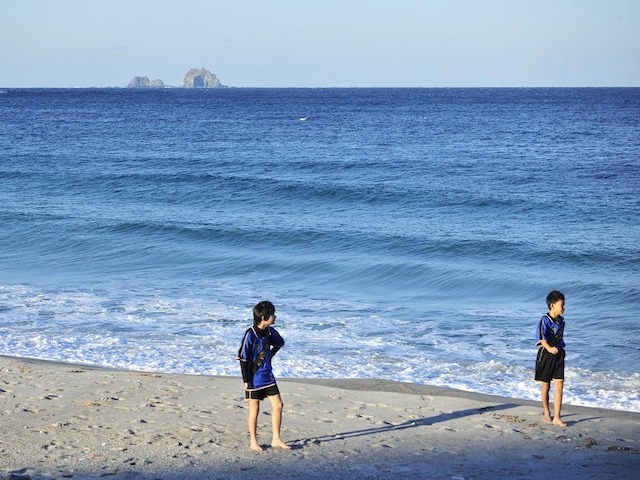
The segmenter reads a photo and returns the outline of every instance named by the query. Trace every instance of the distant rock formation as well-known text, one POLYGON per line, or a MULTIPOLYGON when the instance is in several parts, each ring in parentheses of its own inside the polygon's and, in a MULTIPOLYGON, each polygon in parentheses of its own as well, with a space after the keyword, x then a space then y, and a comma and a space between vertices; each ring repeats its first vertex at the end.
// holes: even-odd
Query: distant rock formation
POLYGON ((214 74, 203 68, 199 69, 191 68, 184 77, 183 86, 185 88, 218 88, 223 86, 219 80, 214 74))
MULTIPOLYGON (((222 85, 216 75, 203 68, 198 69, 192 68, 185 75, 182 87, 185 88, 214 88, 227 87, 222 85)), ((147 76, 135 76, 129 83, 127 87, 130 88, 160 88, 167 87, 162 80, 157 79, 157 80, 150 81, 147 76)))
POLYGON ((164 83, 158 79, 151 81, 145 76, 141 77, 135 75, 128 85, 128 88, 158 88, 165 87, 164 83))

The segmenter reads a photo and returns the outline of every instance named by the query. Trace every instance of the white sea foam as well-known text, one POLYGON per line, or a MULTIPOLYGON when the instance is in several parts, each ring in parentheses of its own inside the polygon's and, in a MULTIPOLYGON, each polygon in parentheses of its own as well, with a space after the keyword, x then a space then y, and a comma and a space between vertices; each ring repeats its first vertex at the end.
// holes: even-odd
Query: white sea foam
MULTIPOLYGON (((0 327, 0 354, 147 371, 239 376, 239 369, 235 357, 242 332, 250 323, 245 311, 198 299, 174 299, 135 295, 113 301, 105 293, 81 292, 38 292, 24 286, 0 287, 0 305, 4 311, 0 327)), ((534 400, 539 399, 539 385, 532 380, 533 355, 529 349, 526 361, 513 362, 511 357, 498 360, 477 349, 463 359, 452 360, 464 346, 449 340, 444 347, 432 348, 422 337, 412 338, 413 327, 409 323, 389 321, 395 330, 403 326, 409 329, 392 336, 382 328, 378 334, 364 328, 370 321, 356 318, 352 311, 348 321, 322 319, 312 325, 301 317, 290 318, 286 311, 279 316, 279 327, 288 342, 274 362, 276 374, 281 377, 356 378, 377 378, 450 387, 471 391, 534 400)), ((568 366, 565 387, 565 403, 635 411, 640 411, 640 374, 625 374, 609 371, 600 372, 568 366)))

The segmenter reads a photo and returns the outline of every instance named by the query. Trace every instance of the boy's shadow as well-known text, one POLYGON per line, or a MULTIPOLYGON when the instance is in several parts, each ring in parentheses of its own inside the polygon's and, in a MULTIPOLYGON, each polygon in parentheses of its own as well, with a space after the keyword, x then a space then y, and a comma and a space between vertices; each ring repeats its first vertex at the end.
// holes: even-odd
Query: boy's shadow
MULTIPOLYGON (((562 417, 568 427, 570 426, 574 426, 580 423, 596 420, 602 419, 604 417, 598 417, 582 418, 574 420, 566 420, 566 418, 576 416, 576 414, 563 414, 562 417)), ((555 426, 550 422, 545 422, 544 425, 553 426, 555 426)))
POLYGON ((314 444, 318 445, 327 442, 370 435, 374 435, 424 426, 429 426, 437 423, 478 414, 484 412, 502 410, 520 406, 516 404, 503 404, 494 406, 480 408, 476 408, 449 413, 442 413, 437 416, 408 421, 395 425, 390 424, 379 427, 353 431, 338 433, 305 439, 299 439, 292 442, 292 449, 300 449, 310 444, 314 444))

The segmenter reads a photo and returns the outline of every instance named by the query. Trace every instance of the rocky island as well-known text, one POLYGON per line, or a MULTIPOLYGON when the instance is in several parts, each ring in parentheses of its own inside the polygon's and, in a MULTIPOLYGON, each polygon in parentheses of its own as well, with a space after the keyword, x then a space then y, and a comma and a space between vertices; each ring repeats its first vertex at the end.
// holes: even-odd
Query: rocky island
POLYGON ((151 81, 145 76, 141 77, 135 75, 128 85, 129 88, 156 88, 165 87, 164 83, 158 79, 151 81))
MULTIPOLYGON (((216 75, 203 68, 198 69, 192 68, 185 74, 183 82, 182 88, 218 88, 225 87, 216 76, 216 75)), ((129 83, 127 87, 130 88, 162 88, 167 87, 162 80, 154 80, 150 81, 148 77, 144 76, 135 76, 129 83)))
POLYGON ((204 68, 198 69, 193 68, 188 71, 184 78, 183 84, 183 88, 217 88, 223 86, 215 75, 204 68))

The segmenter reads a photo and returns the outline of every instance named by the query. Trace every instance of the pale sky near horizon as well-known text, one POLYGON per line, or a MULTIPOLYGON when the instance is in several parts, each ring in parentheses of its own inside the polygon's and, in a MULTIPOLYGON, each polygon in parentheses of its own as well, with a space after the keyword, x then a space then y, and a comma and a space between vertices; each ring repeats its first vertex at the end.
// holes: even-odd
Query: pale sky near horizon
POLYGON ((179 87, 188 69, 204 67, 214 73, 224 85, 242 87, 492 87, 640 86, 640 0, 170 0, 0 0, 0 87, 125 87, 134 76, 145 76, 179 87))

